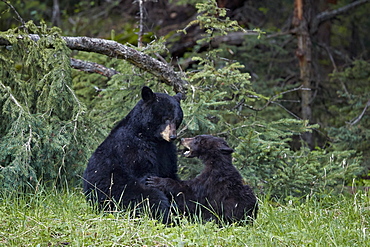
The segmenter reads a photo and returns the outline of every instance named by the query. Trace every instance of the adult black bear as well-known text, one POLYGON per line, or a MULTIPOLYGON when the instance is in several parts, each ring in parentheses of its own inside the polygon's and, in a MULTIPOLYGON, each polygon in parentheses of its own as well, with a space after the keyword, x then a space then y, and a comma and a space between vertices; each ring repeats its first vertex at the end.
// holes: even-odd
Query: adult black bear
POLYGON ((141 92, 142 98, 126 117, 116 126, 91 156, 83 176, 83 188, 88 200, 99 204, 100 208, 107 206, 118 205, 113 203, 118 203, 122 206, 136 206, 148 197, 149 203, 154 212, 158 211, 167 217, 170 205, 168 197, 158 189, 145 186, 145 177, 150 176, 157 176, 177 180, 177 153, 175 144, 171 142, 177 138, 176 130, 182 122, 183 113, 179 103, 182 97, 180 93, 174 96, 162 93, 153 93, 149 87, 143 87, 141 92))
POLYGON ((154 188, 158 188, 167 194, 172 195, 179 210, 183 213, 188 213, 192 215, 201 215, 204 220, 214 219, 218 222, 235 222, 245 220, 248 222, 252 221, 257 215, 258 206, 256 198, 251 188, 247 185, 243 185, 242 176, 232 164, 232 150, 223 139, 207 135, 201 135, 193 138, 185 138, 181 140, 181 144, 189 150, 184 153, 186 157, 199 157, 203 162, 205 167, 201 174, 192 180, 182 181, 169 178, 151 177, 148 178, 146 184, 154 188))

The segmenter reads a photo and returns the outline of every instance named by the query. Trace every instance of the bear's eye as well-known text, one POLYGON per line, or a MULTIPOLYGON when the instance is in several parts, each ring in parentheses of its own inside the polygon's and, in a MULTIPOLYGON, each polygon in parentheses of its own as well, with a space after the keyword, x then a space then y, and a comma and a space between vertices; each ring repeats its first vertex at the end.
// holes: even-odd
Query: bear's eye
POLYGON ((162 117, 162 122, 168 124, 171 122, 170 118, 166 117, 164 117, 163 119, 162 117))
POLYGON ((195 143, 197 143, 198 145, 198 143, 202 144, 204 141, 202 138, 198 137, 195 138, 195 143))

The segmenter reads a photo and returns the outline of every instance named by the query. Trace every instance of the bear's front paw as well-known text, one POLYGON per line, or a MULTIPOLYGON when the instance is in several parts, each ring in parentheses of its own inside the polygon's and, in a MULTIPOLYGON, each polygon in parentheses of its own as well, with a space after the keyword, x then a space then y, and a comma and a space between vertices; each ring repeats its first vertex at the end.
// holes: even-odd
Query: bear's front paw
POLYGON ((158 181, 159 177, 147 177, 145 181, 145 185, 150 187, 154 187, 155 188, 158 183, 158 181))
POLYGON ((161 178, 159 177, 154 176, 150 176, 146 178, 146 180, 145 185, 149 187, 155 188, 159 188, 161 187, 160 182, 161 182, 161 178))

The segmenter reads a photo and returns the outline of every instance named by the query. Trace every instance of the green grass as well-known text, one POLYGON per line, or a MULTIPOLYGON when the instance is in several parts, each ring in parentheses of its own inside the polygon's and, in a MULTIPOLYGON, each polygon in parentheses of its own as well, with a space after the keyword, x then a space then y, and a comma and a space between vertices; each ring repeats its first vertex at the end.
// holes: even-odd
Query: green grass
POLYGON ((327 195, 320 198, 308 198, 303 201, 292 201, 282 204, 263 199, 260 203, 260 209, 257 221, 253 226, 239 226, 231 225, 223 227, 219 227, 212 223, 200 224, 192 224, 183 219, 178 227, 167 227, 148 218, 130 218, 127 213, 104 214, 95 212, 85 201, 81 192, 76 190, 71 192, 43 191, 30 195, 15 196, 4 193, 0 193, 0 246, 370 246, 370 195, 362 192, 353 195, 345 196, 335 196, 327 195))

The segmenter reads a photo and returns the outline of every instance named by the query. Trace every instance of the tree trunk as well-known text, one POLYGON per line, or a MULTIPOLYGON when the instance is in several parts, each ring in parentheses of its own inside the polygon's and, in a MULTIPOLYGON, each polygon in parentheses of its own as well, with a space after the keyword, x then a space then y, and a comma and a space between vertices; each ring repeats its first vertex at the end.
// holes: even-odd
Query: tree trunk
MULTIPOLYGON (((300 79, 302 82, 302 88, 311 88, 312 74, 312 44, 309 29, 309 24, 311 20, 310 15, 312 10, 310 1, 299 0, 295 0, 293 24, 295 28, 295 33, 297 37, 297 46, 296 55, 299 61, 300 73, 300 79)), ((311 107, 312 95, 312 90, 303 90, 301 96, 301 115, 302 119, 307 120, 311 123, 312 117, 312 111, 311 107)), ((312 133, 305 133, 303 136, 304 139, 311 148, 313 147, 313 142, 312 133)))
POLYGON ((59 27, 61 26, 60 9, 59 0, 53 0, 53 4, 52 19, 52 24, 59 27))
MULTIPOLYGON (((312 84, 315 80, 313 70, 312 41, 313 35, 317 35, 318 28, 326 21, 334 18, 339 15, 346 13, 353 9, 370 2, 370 0, 359 0, 337 9, 330 11, 325 11, 318 13, 319 10, 314 7, 319 5, 319 0, 294 0, 294 5, 293 28, 292 33, 296 35, 297 39, 297 46, 296 55, 299 61, 300 73, 300 78, 303 88, 312 89, 312 84)), ((313 97, 312 90, 303 90, 301 96, 301 115, 302 119, 312 122, 312 105, 313 97)), ((313 133, 305 133, 302 138, 306 141, 310 148, 314 148, 313 133)))

